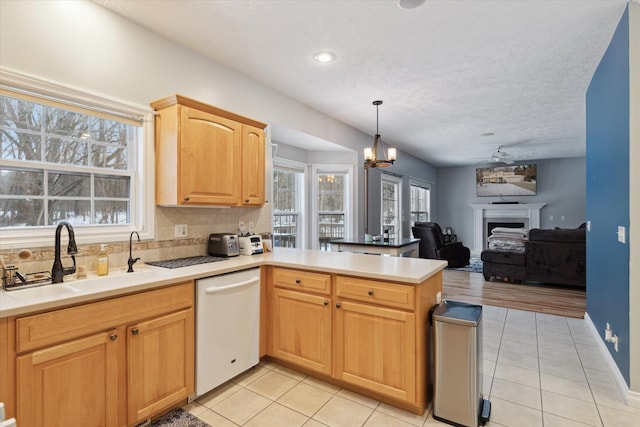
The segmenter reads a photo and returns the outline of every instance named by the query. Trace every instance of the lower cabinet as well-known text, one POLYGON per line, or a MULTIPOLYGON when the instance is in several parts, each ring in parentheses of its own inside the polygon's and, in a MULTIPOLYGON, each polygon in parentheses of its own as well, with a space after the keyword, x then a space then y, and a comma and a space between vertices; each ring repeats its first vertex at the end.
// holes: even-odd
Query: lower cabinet
POLYGON ((124 341, 124 337, 120 337, 116 330, 93 335, 33 352, 17 358, 17 371, 18 419, 21 426, 45 427, 52 426, 116 426, 118 419, 117 409, 118 391, 118 348, 124 341))
POLYGON ((326 282, 327 286, 307 286, 311 281, 303 271, 274 268, 270 279, 271 323, 271 357, 290 362, 308 371, 320 373, 322 378, 346 387, 353 384, 355 391, 371 392, 371 396, 419 414, 424 413, 430 398, 427 358, 431 351, 429 339, 429 311, 436 302, 438 292, 442 290, 441 272, 419 284, 411 285, 357 277, 327 274, 325 278, 313 276, 317 283, 326 282))
POLYGON ((188 397, 194 390, 194 294, 193 281, 164 288, 14 319, 16 333, 16 418, 20 426, 46 427, 57 426, 131 426, 156 414, 188 397))
POLYGON ((273 291, 272 331, 273 355, 283 360, 289 361, 311 370, 326 374, 331 374, 331 322, 332 314, 330 301, 329 297, 276 288, 273 291))
POLYGON ((336 304, 334 347, 334 377, 345 382, 403 401, 414 402, 416 398, 416 327, 414 314, 399 310, 367 305, 354 302, 344 301, 336 304))
POLYGON ((189 309, 127 327, 128 367, 128 396, 129 420, 134 421, 145 419, 189 395, 194 389, 193 364, 194 332, 193 323, 193 310, 189 309))

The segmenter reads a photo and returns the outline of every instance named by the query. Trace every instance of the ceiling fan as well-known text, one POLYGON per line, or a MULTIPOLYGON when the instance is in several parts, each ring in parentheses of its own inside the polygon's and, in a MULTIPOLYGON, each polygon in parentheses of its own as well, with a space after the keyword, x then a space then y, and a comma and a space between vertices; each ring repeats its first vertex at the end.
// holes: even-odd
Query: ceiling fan
POLYGON ((488 159, 484 161, 487 162, 499 162, 507 164, 513 164, 514 160, 509 154, 504 151, 502 151, 502 146, 497 146, 496 151, 492 153, 491 157, 488 159))

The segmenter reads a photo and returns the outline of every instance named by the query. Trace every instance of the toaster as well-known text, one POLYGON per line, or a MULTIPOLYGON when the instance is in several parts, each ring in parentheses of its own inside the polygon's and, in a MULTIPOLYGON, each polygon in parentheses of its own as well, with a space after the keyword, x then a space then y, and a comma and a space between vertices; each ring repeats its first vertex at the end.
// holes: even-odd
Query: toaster
POLYGON ((250 236, 240 236, 239 238, 240 254, 245 255, 263 254, 263 249, 261 236, 257 235, 252 235, 250 236))
POLYGON ((230 257, 239 255, 239 244, 237 235, 228 233, 213 233, 215 234, 210 234, 208 244, 207 253, 212 256, 230 257))

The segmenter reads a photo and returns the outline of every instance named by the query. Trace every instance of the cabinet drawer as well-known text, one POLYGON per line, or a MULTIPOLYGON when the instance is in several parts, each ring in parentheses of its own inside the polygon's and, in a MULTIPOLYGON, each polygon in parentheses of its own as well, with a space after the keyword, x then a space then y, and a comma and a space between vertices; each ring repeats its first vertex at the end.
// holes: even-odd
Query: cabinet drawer
POLYGON ((415 308, 415 287, 406 285, 342 276, 338 276, 336 280, 336 294, 338 298, 344 298, 411 310, 415 308))
POLYGON ((16 319, 17 343, 17 353, 20 353, 62 342, 148 318, 193 306, 194 293, 193 282, 188 282, 182 284, 97 302, 16 319))
POLYGON ((273 285, 280 287, 308 291, 328 295, 330 294, 331 284, 331 274, 323 274, 297 270, 278 268, 273 268, 273 285))

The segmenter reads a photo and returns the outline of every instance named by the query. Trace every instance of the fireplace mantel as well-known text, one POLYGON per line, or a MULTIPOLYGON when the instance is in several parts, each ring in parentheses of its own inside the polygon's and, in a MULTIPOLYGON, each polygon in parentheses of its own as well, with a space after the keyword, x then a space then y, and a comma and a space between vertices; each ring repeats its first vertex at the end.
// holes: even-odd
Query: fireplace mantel
POLYGON ((523 204, 520 203, 516 204, 472 204, 470 205, 474 212, 474 246, 470 252, 479 255, 486 245, 485 238, 485 219, 499 219, 506 220, 511 219, 516 220, 521 219, 525 219, 529 229, 540 227, 540 212, 545 203, 539 203, 523 204))

